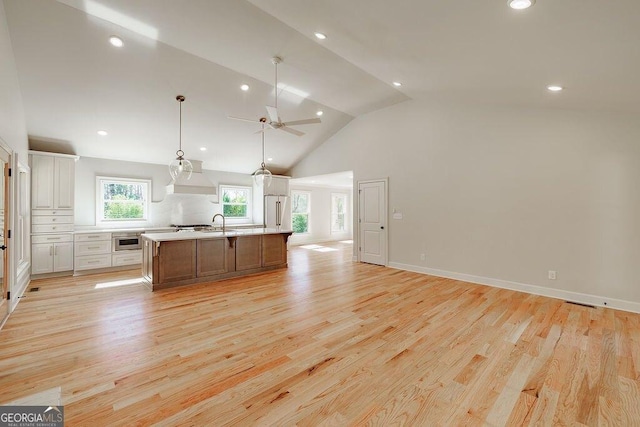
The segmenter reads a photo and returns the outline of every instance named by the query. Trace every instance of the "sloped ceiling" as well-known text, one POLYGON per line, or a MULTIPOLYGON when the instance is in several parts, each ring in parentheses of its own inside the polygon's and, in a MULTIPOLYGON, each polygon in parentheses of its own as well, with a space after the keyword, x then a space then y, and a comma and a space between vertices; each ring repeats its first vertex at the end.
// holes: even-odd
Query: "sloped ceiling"
POLYGON ((603 2, 599 0, 539 0, 530 10, 516 11, 507 7, 506 0, 481 1, 473 0, 452 1, 312 0, 3 0, 16 59, 30 137, 81 155, 165 164, 173 157, 178 145, 178 106, 174 96, 181 94, 188 98, 183 105, 183 148, 188 157, 204 161, 204 168, 251 173, 260 163, 259 125, 230 120, 228 115, 257 119, 265 115, 264 105, 274 104, 274 68, 270 59, 277 54, 285 60, 279 67, 279 111, 285 121, 314 117, 322 109, 322 124, 298 127, 307 134, 300 138, 277 130, 266 133, 268 167, 283 172, 357 116, 410 99, 498 104, 552 108, 640 112, 640 51, 636 48, 640 40, 640 1, 603 2), (122 49, 113 48, 106 40, 114 33, 126 42, 122 49), (550 83, 566 86, 562 93, 550 93, 544 88, 550 83), (321 42, 312 35, 317 30, 329 36, 321 42), (96 135, 99 128, 109 131, 107 138, 96 135), (238 90, 243 82, 251 86, 248 92, 238 90), (392 86, 392 80, 404 83, 400 89, 392 86))

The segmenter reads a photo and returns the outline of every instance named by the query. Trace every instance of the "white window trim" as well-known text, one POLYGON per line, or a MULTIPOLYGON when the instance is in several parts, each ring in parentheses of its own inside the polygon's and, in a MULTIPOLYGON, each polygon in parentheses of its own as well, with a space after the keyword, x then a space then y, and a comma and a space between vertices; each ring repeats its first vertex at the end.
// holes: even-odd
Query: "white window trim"
POLYGON ((349 221, 348 208, 347 208, 349 201, 348 193, 332 192, 330 195, 331 199, 330 214, 330 234, 343 234, 348 233, 349 229, 348 228, 349 221), (342 196, 344 199, 344 230, 337 231, 333 230, 333 200, 334 196, 342 196))
POLYGON ((294 193, 307 194, 307 232, 301 233, 295 232, 295 235, 304 235, 311 234, 311 229, 312 229, 310 220, 311 216, 311 192, 303 190, 291 190, 290 195, 291 193, 291 201, 290 203, 292 228, 293 230, 293 217, 296 213, 293 212, 293 201, 294 193))
POLYGON ((225 217, 226 223, 236 224, 243 223, 251 223, 253 216, 253 198, 252 187, 248 186, 225 184, 219 184, 219 193, 220 213, 224 214, 224 202, 223 198, 225 189, 239 189, 248 191, 247 204, 247 217, 225 217))
POLYGON ((151 194, 152 182, 150 179, 130 178, 103 176, 96 176, 96 192, 95 196, 96 204, 96 225, 122 225, 147 223, 151 221, 151 214, 150 210, 151 204, 151 194), (103 214, 103 209, 102 205, 103 201, 102 194, 102 181, 129 183, 145 183, 147 188, 145 199, 144 210, 144 218, 138 219, 132 219, 114 220, 104 219, 103 214))

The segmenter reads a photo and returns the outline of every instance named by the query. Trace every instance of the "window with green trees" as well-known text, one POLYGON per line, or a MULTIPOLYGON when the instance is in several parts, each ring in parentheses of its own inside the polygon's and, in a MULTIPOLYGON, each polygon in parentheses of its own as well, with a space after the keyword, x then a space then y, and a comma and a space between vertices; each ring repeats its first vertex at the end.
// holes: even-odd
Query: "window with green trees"
POLYGON ((292 203, 292 231, 295 233, 308 233, 309 231, 310 196, 311 193, 299 191, 291 191, 292 203))
POLYGON ((342 232, 346 231, 346 221, 347 195, 342 193, 332 193, 331 198, 332 202, 331 211, 331 232, 334 233, 342 232))
POLYGON ((97 186, 98 204, 96 212, 98 222, 113 221, 133 221, 148 220, 149 193, 150 181, 146 180, 131 179, 104 177, 97 177, 97 186))
POLYGON ((250 202, 251 198, 251 188, 247 187, 233 186, 220 186, 220 190, 222 197, 223 214, 226 218, 247 219, 251 218, 250 202))

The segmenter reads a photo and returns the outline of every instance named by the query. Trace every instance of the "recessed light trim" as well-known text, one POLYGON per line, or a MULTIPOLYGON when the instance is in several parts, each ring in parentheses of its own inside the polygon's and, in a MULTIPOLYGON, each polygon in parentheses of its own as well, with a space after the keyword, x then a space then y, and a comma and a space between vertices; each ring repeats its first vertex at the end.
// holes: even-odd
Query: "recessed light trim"
POLYGON ((200 151, 207 151, 207 148, 205 147, 200 147, 200 151))
POLYGON ((511 8, 517 10, 523 10, 528 8, 534 5, 535 4, 535 0, 508 0, 508 3, 511 8))
POLYGON ((103 136, 107 136, 108 134, 108 132, 104 130, 98 130, 97 133, 98 135, 103 136))
POLYGON ((109 40, 110 44, 116 47, 122 47, 124 43, 123 44, 123 40, 120 37, 113 35, 109 37, 109 40))
POLYGON ((240 87, 241 90, 244 91, 248 91, 250 87, 246 84, 242 84, 240 87))
POLYGON ((562 86, 558 85, 548 85, 547 88, 548 91, 555 92, 559 92, 563 90, 564 89, 562 86))
POLYGON ((274 158, 270 157, 266 159, 269 161, 272 161, 273 159, 274 158))
POLYGON ((397 87, 401 87, 402 85, 402 83, 397 81, 395 81, 394 80, 393 85, 397 87))
POLYGON ((316 113, 317 116, 321 116, 323 115, 323 111, 322 110, 318 110, 316 113))
POLYGON ((328 37, 323 33, 319 32, 315 32, 314 34, 317 39, 322 40, 324 40, 328 37))

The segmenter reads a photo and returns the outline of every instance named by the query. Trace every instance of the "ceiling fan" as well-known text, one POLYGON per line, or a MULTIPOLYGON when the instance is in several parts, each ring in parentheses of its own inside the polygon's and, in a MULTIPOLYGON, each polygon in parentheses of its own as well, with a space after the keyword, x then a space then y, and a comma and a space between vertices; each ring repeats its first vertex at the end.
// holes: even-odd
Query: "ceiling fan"
MULTIPOLYGON (((259 133, 269 129, 278 129, 299 136, 304 135, 304 132, 291 128, 290 126, 310 124, 321 123, 320 118, 314 118, 306 119, 284 122, 280 119, 277 108, 278 108, 278 91, 277 68, 278 64, 282 62, 282 58, 276 56, 271 59, 275 67, 275 106, 266 106, 268 118, 265 128, 255 133, 259 133)), ((231 116, 227 116, 232 119, 257 123, 263 123, 263 119, 255 120, 231 116)))

